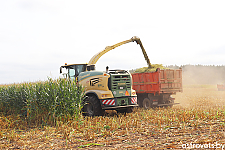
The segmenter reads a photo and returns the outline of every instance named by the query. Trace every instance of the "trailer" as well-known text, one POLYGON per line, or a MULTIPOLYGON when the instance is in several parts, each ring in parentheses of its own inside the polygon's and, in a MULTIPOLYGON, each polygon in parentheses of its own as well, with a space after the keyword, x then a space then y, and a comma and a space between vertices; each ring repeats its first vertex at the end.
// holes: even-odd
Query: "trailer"
POLYGON ((217 84, 218 91, 225 91, 225 87, 224 84, 217 84))
POLYGON ((162 69, 157 68, 155 72, 135 73, 132 74, 133 85, 133 89, 136 90, 137 95, 138 105, 147 109, 149 108, 158 107, 171 107, 176 104, 180 104, 173 101, 176 99, 171 96, 176 94, 176 92, 181 92, 183 91, 182 84, 182 69, 166 69, 160 70, 162 69))

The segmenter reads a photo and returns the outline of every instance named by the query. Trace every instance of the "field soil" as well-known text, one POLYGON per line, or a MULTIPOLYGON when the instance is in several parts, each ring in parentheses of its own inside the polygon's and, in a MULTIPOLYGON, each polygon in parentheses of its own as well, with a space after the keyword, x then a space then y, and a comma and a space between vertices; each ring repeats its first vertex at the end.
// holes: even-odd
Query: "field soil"
POLYGON ((72 119, 64 123, 58 122, 56 126, 52 126, 48 125, 35 127, 26 127, 23 121, 10 116, 0 116, 0 149, 97 149, 131 149, 185 149, 189 148, 198 149, 220 149, 225 148, 225 91, 218 91, 215 85, 184 85, 183 92, 175 94, 175 102, 181 103, 170 108, 159 108, 146 110, 141 108, 135 109, 133 113, 125 114, 118 114, 114 111, 108 111, 106 115, 104 116, 89 118, 91 117, 82 117, 76 120, 72 119))

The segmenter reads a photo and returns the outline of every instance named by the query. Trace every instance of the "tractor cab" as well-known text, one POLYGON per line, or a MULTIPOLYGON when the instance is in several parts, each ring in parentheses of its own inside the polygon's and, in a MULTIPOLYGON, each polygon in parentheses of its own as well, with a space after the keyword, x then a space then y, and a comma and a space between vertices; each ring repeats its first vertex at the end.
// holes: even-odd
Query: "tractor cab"
POLYGON ((67 73, 64 73, 65 77, 68 77, 72 79, 76 79, 77 76, 82 72, 88 71, 95 70, 95 65, 81 64, 69 64, 69 66, 66 62, 65 65, 61 66, 60 69, 60 73, 62 73, 62 68, 66 68, 67 69, 67 73))

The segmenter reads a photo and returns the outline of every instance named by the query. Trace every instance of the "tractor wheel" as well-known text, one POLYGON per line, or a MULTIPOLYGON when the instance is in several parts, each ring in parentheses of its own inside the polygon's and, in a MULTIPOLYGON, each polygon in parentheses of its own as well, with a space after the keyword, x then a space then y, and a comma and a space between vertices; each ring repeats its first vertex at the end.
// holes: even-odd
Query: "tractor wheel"
POLYGON ((95 96, 89 96, 85 99, 84 104, 83 111, 83 115, 88 116, 100 116, 104 114, 104 110, 102 110, 100 102, 95 96))
POLYGON ((152 107, 152 103, 150 99, 149 98, 145 98, 143 101, 143 107, 146 109, 150 109, 152 107))

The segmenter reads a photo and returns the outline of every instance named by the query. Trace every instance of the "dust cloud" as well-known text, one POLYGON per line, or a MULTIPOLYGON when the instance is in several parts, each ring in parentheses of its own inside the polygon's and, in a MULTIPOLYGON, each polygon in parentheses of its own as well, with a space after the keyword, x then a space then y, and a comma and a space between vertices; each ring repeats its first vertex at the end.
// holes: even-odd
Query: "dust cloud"
POLYGON ((225 82, 225 66, 212 66, 192 65, 186 65, 182 67, 183 73, 183 83, 184 85, 189 84, 224 84, 225 82))
POLYGON ((203 108, 202 107, 206 108, 219 107, 225 106, 225 91, 218 91, 217 86, 217 84, 225 84, 225 66, 216 66, 188 65, 184 65, 186 66, 182 66, 182 72, 183 92, 181 93, 175 93, 177 94, 172 97, 175 97, 175 102, 181 103, 175 107, 203 108))

